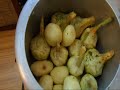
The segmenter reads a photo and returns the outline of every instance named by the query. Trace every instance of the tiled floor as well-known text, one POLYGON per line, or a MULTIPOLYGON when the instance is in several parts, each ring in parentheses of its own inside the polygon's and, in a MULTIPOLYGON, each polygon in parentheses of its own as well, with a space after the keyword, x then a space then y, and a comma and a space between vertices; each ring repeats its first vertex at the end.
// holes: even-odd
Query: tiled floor
POLYGON ((0 90, 21 90, 22 86, 22 83, 19 73, 17 66, 15 62, 15 55, 14 48, 14 44, 15 36, 14 38, 15 32, 15 30, 11 30, 7 31, 8 30, 4 31, 0 31, 0 90))

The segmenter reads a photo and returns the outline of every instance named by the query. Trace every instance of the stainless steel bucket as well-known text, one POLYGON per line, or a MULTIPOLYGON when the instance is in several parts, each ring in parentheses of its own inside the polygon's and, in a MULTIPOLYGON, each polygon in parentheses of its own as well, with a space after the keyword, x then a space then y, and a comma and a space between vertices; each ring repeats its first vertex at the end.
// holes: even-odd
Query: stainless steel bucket
POLYGON ((31 55, 29 50, 29 46, 31 38, 36 35, 39 31, 40 16, 43 15, 45 16, 46 23, 50 21, 50 16, 57 11, 61 11, 65 12, 74 11, 78 13, 81 17, 87 17, 93 15, 96 17, 97 21, 98 21, 102 18, 108 16, 112 16, 114 17, 114 21, 108 26, 103 28, 98 31, 98 36, 99 38, 97 46, 97 47, 101 53, 102 52, 112 49, 116 50, 115 51, 115 55, 105 66, 103 72, 103 74, 99 77, 97 79, 99 87, 99 90, 104 90, 106 89, 113 90, 115 89, 115 85, 119 87, 117 88, 120 89, 120 86, 115 84, 118 76, 120 71, 119 69, 120 57, 120 26, 119 28, 120 20, 119 22, 120 17, 119 14, 120 16, 119 10, 120 10, 118 6, 120 5, 120 0, 75 0, 28 0, 21 13, 17 26, 16 32, 16 36, 15 45, 17 62, 22 78, 28 89, 32 90, 36 89, 34 90, 42 89, 34 77, 29 67, 34 60, 34 59, 31 55))

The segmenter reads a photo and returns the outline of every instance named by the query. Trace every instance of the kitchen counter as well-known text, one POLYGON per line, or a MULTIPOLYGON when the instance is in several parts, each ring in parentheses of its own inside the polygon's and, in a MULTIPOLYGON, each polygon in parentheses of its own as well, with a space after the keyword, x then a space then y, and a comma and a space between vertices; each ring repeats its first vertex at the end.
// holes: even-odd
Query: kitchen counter
POLYGON ((0 90, 22 90, 22 80, 21 80, 17 65, 16 66, 15 57, 14 46, 15 30, 11 30, 7 31, 7 30, 5 31, 0 31, 0 90))

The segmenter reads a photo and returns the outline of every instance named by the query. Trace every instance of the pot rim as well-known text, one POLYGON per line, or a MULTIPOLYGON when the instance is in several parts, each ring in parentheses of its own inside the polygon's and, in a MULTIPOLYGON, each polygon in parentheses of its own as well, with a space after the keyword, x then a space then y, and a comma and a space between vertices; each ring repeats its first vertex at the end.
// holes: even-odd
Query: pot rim
POLYGON ((26 26, 28 22, 29 18, 29 17, 31 14, 34 8, 39 1, 40 0, 28 0, 25 5, 23 10, 22 10, 20 15, 19 18, 16 29, 15 42, 15 51, 17 64, 19 68, 20 73, 22 77, 22 79, 24 83, 29 90, 43 90, 41 86, 38 84, 33 75, 29 67, 26 56, 25 49, 25 34, 27 26, 26 26))

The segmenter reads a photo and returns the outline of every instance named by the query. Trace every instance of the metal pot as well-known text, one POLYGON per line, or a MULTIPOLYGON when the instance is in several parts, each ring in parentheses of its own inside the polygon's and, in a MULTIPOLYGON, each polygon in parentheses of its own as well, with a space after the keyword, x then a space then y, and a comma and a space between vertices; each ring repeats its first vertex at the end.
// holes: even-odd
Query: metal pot
POLYGON ((118 6, 120 6, 120 0, 75 0, 28 0, 21 13, 18 22, 16 32, 16 36, 15 45, 16 53, 17 65, 18 63, 20 73, 24 82, 28 89, 34 90, 42 89, 34 77, 29 67, 34 60, 29 50, 29 45, 32 38, 34 36, 39 32, 39 30, 40 16, 44 14, 46 22, 46 23, 50 21, 50 16, 57 11, 61 11, 66 12, 73 11, 77 12, 80 16, 84 17, 88 17, 89 16, 94 15, 98 21, 102 18, 106 16, 112 16, 114 17, 114 21, 107 27, 105 27, 100 30, 99 29, 98 35, 99 39, 97 47, 100 52, 103 52, 112 49, 116 50, 115 51, 115 55, 105 66, 103 72, 103 74, 99 77, 97 79, 99 87, 99 90, 111 89, 111 90, 115 89, 115 85, 118 87, 119 90, 120 86, 115 84, 118 76, 119 75, 120 76, 120 68, 119 64, 120 58, 120 41, 119 43, 120 37, 120 26, 119 28, 120 20, 120 15, 118 6))

